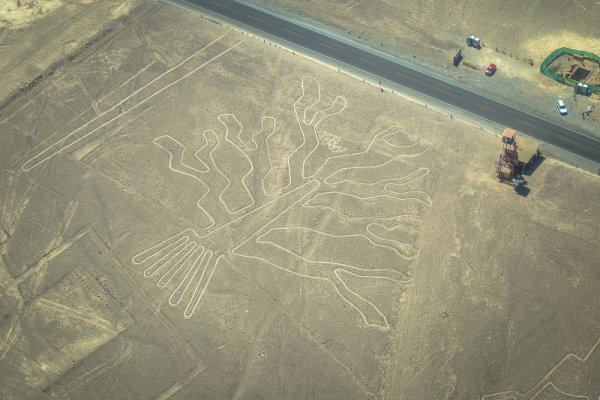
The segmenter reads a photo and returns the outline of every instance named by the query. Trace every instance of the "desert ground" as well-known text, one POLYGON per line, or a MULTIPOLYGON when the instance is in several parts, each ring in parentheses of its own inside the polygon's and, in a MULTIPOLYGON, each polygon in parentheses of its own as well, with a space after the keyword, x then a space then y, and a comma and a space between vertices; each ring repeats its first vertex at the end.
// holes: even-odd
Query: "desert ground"
POLYGON ((0 73, 2 77, 2 84, 0 88, 0 106, 21 93, 32 88, 40 81, 52 75, 55 71, 79 56, 95 43, 110 34, 113 29, 118 29, 128 23, 127 14, 141 2, 134 0, 117 1, 113 0, 93 1, 87 0, 1 0, 0 5, 0 73))
POLYGON ((593 0, 505 2, 490 0, 401 1, 379 0, 244 0, 257 6, 270 8, 293 19, 334 32, 352 40, 375 48, 461 86, 478 91, 503 102, 529 111, 595 137, 600 137, 600 95, 573 99, 573 88, 558 83, 539 72, 540 63, 554 50, 563 46, 583 50, 600 55, 600 2, 593 0), (557 98, 564 98, 571 113, 568 118, 561 118, 556 111, 555 102, 557 98), (466 46, 466 38, 472 35, 482 38, 483 47, 478 50, 466 46), (496 63, 498 71, 491 80, 483 74, 489 63, 496 63), (452 58, 459 48, 465 58, 457 69, 452 64, 452 58), (581 114, 590 106, 594 107, 594 118, 581 119, 581 114))
MULTIPOLYGON (((600 398, 600 364, 599 177, 548 157, 527 177, 530 191, 523 196, 493 178, 501 140, 472 123, 379 88, 190 11, 152 0, 138 3, 103 36, 33 86, 8 96, 0 109, 0 399, 515 399, 600 398)), ((3 37, 35 35, 30 24, 12 30, 3 37)), ((35 23, 52 23, 54 10, 35 23)))

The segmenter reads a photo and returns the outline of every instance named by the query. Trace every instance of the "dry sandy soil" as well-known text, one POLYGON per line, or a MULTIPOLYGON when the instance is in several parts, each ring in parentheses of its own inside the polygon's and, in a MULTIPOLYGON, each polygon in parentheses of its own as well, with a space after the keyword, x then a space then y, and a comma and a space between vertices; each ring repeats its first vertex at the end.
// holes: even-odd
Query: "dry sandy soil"
POLYGON ((425 0, 392 1, 388 0, 245 0, 259 6, 271 8, 284 15, 318 26, 399 57, 455 83, 475 90, 596 137, 600 137, 599 119, 594 123, 592 119, 582 120, 580 114, 590 105, 600 109, 600 95, 573 101, 573 88, 562 85, 539 73, 539 65, 555 48, 566 47, 585 50, 600 55, 600 2, 593 0, 507 2, 491 0, 425 0), (561 119, 555 108, 555 100, 560 97, 565 99, 572 115, 561 119), (466 47, 466 36, 475 35, 482 39, 484 46, 480 51, 466 47), (463 49, 464 62, 457 68, 452 67, 452 57, 459 48, 463 49), (496 63, 498 73, 491 79, 484 76, 484 72, 489 63, 496 63), (533 66, 524 61, 533 59, 533 66))
POLYGON ((425 1, 411 0, 402 2, 386 0, 339 0, 335 1, 313 0, 300 1, 294 0, 255 0, 256 3, 262 3, 280 7, 336 25, 373 40, 396 44, 392 48, 409 52, 416 51, 421 54, 428 54, 432 60, 447 60, 442 54, 456 50, 457 45, 464 46, 466 36, 475 35, 481 38, 487 47, 504 49, 513 54, 532 58, 538 65, 551 51, 564 46, 600 53, 600 4, 593 0, 577 0, 565 1, 553 0, 524 2, 518 5, 490 0, 465 0, 425 1))
POLYGON ((119 1, 115 0, 98 1, 82 0, 1 0, 0 5, 0 73, 2 77, 2 84, 0 88, 0 105, 4 104, 10 97, 20 90, 25 90, 51 74, 64 63, 73 59, 85 51, 87 47, 109 34, 112 29, 119 29, 114 24, 138 4, 138 0, 119 1))
POLYGON ((492 179, 500 140, 472 125, 390 93, 186 11, 148 1, 127 16, 133 22, 116 30, 0 109, 0 397, 4 399, 148 399, 513 399, 598 398, 600 394, 600 284, 598 239, 600 216, 598 177, 547 158, 528 178, 530 191, 525 197, 492 179))

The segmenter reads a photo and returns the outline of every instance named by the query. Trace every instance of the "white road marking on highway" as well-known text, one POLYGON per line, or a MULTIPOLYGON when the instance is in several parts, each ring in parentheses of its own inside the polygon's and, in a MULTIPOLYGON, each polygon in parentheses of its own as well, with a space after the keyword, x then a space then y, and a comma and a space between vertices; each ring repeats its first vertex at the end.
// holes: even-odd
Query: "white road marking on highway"
POLYGON ((338 50, 338 49, 327 44, 323 42, 319 42, 321 45, 331 50, 332 51, 337 52, 338 50))
POLYGON ((266 22, 262 19, 252 15, 247 15, 248 18, 252 19, 261 23, 265 23, 266 22))
POLYGON ((294 31, 290 30, 286 28, 282 28, 282 30, 294 36, 300 36, 300 34, 294 31))
POLYGON ((456 96, 455 95, 455 94, 444 89, 440 88, 438 88, 438 91, 442 92, 452 97, 456 96))
POLYGON ((375 63, 370 60, 366 59, 367 58, 361 57, 359 55, 358 59, 366 63, 371 65, 375 65, 375 63))

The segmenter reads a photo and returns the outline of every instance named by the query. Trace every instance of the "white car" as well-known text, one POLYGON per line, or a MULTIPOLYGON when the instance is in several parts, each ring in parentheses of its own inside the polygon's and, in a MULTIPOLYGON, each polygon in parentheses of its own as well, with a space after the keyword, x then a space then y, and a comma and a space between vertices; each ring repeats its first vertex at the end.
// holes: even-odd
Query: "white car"
POLYGON ((557 100, 556 105, 560 114, 563 115, 567 115, 567 109, 565 104, 563 100, 562 99, 558 99, 560 100, 557 100))

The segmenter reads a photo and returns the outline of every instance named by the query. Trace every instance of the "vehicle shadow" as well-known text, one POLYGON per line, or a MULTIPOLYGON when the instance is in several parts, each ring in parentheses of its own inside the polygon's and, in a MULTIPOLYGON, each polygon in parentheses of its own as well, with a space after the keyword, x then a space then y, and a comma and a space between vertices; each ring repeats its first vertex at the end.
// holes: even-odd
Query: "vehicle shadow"
POLYGON ((526 184, 519 184, 514 187, 515 192, 519 195, 525 197, 527 197, 531 190, 526 184))

